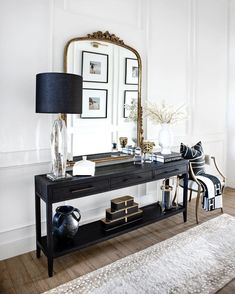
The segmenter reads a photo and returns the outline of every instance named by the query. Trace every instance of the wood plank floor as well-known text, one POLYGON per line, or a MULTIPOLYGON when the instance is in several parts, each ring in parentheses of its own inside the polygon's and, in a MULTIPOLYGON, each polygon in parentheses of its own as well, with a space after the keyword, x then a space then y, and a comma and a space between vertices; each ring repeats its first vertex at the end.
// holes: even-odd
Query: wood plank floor
MULTIPOLYGON (((54 276, 48 279, 47 272, 47 261, 44 255, 39 259, 36 259, 35 251, 2 261, 0 261, 0 294, 28 294, 41 293, 47 290, 106 265, 126 256, 141 250, 195 226, 196 226, 194 212, 195 202, 194 198, 188 206, 188 221, 184 224, 182 214, 174 216, 156 223, 101 243, 68 255, 55 259, 54 264, 54 276)), ((229 214, 235 216, 235 190, 227 188, 224 197, 224 212, 229 214)), ((205 212, 201 208, 199 218, 201 224, 209 219, 220 215, 220 210, 209 212, 205 212)), ((217 293, 224 294, 228 294, 235 293, 235 279, 217 293)))

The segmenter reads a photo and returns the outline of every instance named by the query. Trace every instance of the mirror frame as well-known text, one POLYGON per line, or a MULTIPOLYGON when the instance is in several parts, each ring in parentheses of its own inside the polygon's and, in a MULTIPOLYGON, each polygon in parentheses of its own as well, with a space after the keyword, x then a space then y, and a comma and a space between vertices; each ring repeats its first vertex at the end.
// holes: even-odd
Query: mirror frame
MULTIPOLYGON (((114 44, 127 49, 133 52, 136 56, 138 63, 139 72, 138 89, 138 109, 137 130, 137 146, 143 147, 143 112, 141 104, 141 95, 142 73, 142 63, 141 58, 139 54, 135 49, 130 46, 125 44, 123 40, 122 40, 114 34, 112 34, 107 31, 103 33, 102 31, 98 31, 91 34, 87 34, 87 36, 82 37, 78 37, 70 39, 66 44, 64 51, 64 57, 63 64, 65 74, 67 71, 67 59, 69 46, 72 42, 79 41, 92 41, 96 42, 100 41, 109 43, 114 44)), ((66 122, 67 120, 67 114, 63 114, 63 117, 66 122)))

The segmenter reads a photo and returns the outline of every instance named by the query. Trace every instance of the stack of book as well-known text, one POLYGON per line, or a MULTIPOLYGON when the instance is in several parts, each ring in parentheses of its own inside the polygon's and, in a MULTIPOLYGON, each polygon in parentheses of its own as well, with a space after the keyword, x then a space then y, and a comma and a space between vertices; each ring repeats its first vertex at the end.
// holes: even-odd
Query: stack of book
POLYGON ((170 154, 162 154, 159 152, 155 152, 154 155, 154 159, 153 161, 165 163, 173 161, 180 160, 182 159, 182 157, 181 153, 173 152, 170 154))
POLYGON ((105 230, 109 230, 114 229, 118 227, 123 226, 127 224, 138 220, 142 218, 143 211, 139 209, 138 204, 134 202, 134 197, 130 196, 126 196, 117 198, 111 200, 111 208, 106 209, 106 218, 102 219, 101 221, 103 225, 105 230))

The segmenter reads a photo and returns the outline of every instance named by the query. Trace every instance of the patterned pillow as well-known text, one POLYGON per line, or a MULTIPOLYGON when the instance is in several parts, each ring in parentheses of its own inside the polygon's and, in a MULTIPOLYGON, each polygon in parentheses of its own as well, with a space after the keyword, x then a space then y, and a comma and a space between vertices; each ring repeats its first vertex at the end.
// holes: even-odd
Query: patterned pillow
POLYGON ((189 147, 181 143, 180 148, 180 153, 181 153, 183 158, 186 159, 188 159, 191 163, 193 171, 195 175, 199 175, 205 173, 205 158, 203 150, 201 141, 195 145, 191 147, 189 147))

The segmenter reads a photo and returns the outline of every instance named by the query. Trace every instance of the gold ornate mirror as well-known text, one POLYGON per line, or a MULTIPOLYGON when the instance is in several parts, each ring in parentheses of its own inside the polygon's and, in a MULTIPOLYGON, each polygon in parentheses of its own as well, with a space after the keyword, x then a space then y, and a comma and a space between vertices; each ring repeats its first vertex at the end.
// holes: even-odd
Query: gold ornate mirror
POLYGON ((133 48, 127 45, 115 35, 108 32, 103 33, 99 31, 84 37, 73 38, 66 44, 64 54, 64 71, 68 73, 74 73, 83 76, 83 110, 81 115, 68 115, 66 117, 69 136, 68 148, 68 152, 74 156, 86 154, 111 152, 112 143, 116 143, 120 147, 120 137, 127 137, 127 145, 136 146, 142 146, 143 138, 141 96, 141 85, 142 65, 139 53, 133 48))

